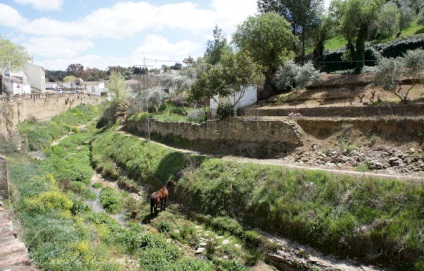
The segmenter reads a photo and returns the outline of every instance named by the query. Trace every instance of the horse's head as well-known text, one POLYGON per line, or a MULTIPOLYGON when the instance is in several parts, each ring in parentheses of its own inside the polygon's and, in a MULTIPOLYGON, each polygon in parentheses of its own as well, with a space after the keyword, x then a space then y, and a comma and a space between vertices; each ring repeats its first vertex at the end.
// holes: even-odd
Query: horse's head
POLYGON ((176 183, 174 181, 170 180, 168 180, 166 184, 167 187, 174 186, 176 186, 176 183))

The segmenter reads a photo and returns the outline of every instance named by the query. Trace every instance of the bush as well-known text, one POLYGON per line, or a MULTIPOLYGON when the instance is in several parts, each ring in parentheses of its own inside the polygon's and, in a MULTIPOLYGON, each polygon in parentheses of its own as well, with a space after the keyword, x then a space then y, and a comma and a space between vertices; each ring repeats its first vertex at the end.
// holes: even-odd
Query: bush
POLYGON ((53 209, 61 210, 64 211, 68 211, 72 209, 73 203, 64 193, 57 191, 48 191, 31 198, 25 199, 24 204, 25 208, 31 211, 40 212, 49 212, 53 209))
POLYGON ((278 90, 283 91, 290 91, 290 90, 303 88, 310 82, 311 82, 320 76, 320 73, 315 69, 313 65, 309 62, 302 66, 297 66, 293 61, 289 61, 280 66, 277 72, 274 79, 275 84, 278 90))
POLYGON ((220 103, 218 106, 217 111, 217 117, 221 120, 223 120, 234 116, 234 108, 232 104, 228 102, 224 103, 220 103))
POLYGON ((101 190, 100 195, 100 203, 103 209, 110 213, 115 214, 120 212, 122 208, 122 205, 120 197, 114 189, 110 187, 106 187, 101 190))

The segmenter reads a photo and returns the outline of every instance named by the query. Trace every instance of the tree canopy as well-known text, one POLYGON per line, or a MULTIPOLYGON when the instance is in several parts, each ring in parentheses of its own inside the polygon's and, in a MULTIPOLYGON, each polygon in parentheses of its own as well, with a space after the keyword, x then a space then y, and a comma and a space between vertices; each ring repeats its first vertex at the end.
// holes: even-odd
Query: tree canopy
POLYGON ((222 32, 222 29, 217 26, 219 25, 216 25, 213 31, 213 40, 208 40, 206 50, 204 56, 205 61, 208 63, 213 65, 219 62, 224 54, 231 52, 231 49, 228 44, 225 36, 222 32))
POLYGON ((383 0, 334 0, 332 4, 336 6, 337 12, 340 17, 340 32, 348 42, 347 47, 349 51, 348 58, 356 62, 355 72, 360 73, 365 63, 365 42, 367 38, 369 27, 376 21, 379 8, 387 1, 383 0))
POLYGON ((305 42, 307 35, 309 35, 313 29, 318 27, 320 23, 320 16, 323 12, 323 0, 259 0, 257 2, 259 11, 263 13, 274 12, 284 17, 291 25, 292 32, 294 36, 300 35, 302 43, 302 56, 305 56, 305 42))
POLYGON ((238 26, 236 32, 233 37, 233 41, 241 51, 249 52, 255 62, 262 66, 266 75, 274 74, 280 64, 286 60, 294 56, 293 45, 296 40, 295 36, 292 34, 290 25, 285 18, 280 16, 274 12, 269 12, 253 17, 248 17, 242 24, 238 26))
POLYGON ((117 71, 111 71, 111 73, 109 79, 106 84, 109 90, 114 94, 114 99, 113 97, 114 102, 119 103, 124 101, 128 96, 128 86, 125 81, 125 79, 121 73, 117 71))
MULTIPOLYGON (((223 58, 221 62, 215 65, 207 64, 206 68, 201 72, 198 78, 191 87, 190 100, 199 101, 212 98, 218 94, 221 98, 232 95, 240 91, 241 94, 233 104, 236 104, 243 96, 248 86, 258 86, 264 83, 264 77, 261 71, 261 66, 254 62, 253 58, 248 53, 242 52, 235 54, 230 54, 223 58)), ((216 102, 221 103, 218 99, 216 102)))
POLYGON ((0 75, 2 75, 8 70, 14 71, 21 69, 24 65, 30 59, 29 55, 26 50, 23 46, 17 45, 1 36, 0 37, 0 75))

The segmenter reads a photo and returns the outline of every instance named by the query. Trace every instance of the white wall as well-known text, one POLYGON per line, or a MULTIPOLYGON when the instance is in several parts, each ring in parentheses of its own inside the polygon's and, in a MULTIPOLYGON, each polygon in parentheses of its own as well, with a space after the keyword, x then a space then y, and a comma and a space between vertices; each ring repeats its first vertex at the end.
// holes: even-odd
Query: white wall
POLYGON ((217 101, 221 100, 222 103, 225 99, 229 102, 234 105, 235 101, 236 102, 235 109, 243 108, 254 104, 257 102, 257 88, 253 86, 248 86, 250 87, 247 87, 242 98, 237 102, 238 99, 242 93, 240 91, 238 92, 234 95, 229 96, 220 99, 218 95, 213 97, 216 99, 210 99, 210 109, 212 116, 215 116, 217 111, 218 105, 217 101))
POLYGON ((29 84, 33 87, 40 90, 42 93, 46 92, 45 73, 45 71, 43 67, 30 63, 26 63, 24 66, 24 71, 27 75, 29 84))

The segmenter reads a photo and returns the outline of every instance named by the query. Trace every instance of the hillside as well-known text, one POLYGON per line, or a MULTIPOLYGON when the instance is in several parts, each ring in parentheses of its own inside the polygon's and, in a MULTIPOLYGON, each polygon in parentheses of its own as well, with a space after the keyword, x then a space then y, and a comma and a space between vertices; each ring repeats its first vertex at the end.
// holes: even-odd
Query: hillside
MULTIPOLYGON (((410 93, 408 104, 404 105, 393 93, 378 87, 371 87, 372 74, 354 75, 344 75, 326 74, 319 78, 318 82, 295 93, 283 94, 270 98, 259 106, 245 110, 244 114, 249 117, 272 118, 280 118, 295 121, 303 130, 303 146, 297 148, 286 156, 280 156, 281 160, 299 165, 326 167, 336 169, 349 169, 359 171, 373 171, 389 174, 402 174, 410 176, 423 176, 424 168, 424 85, 416 85, 410 93)), ((407 89, 410 85, 405 81, 402 89, 407 89)))

